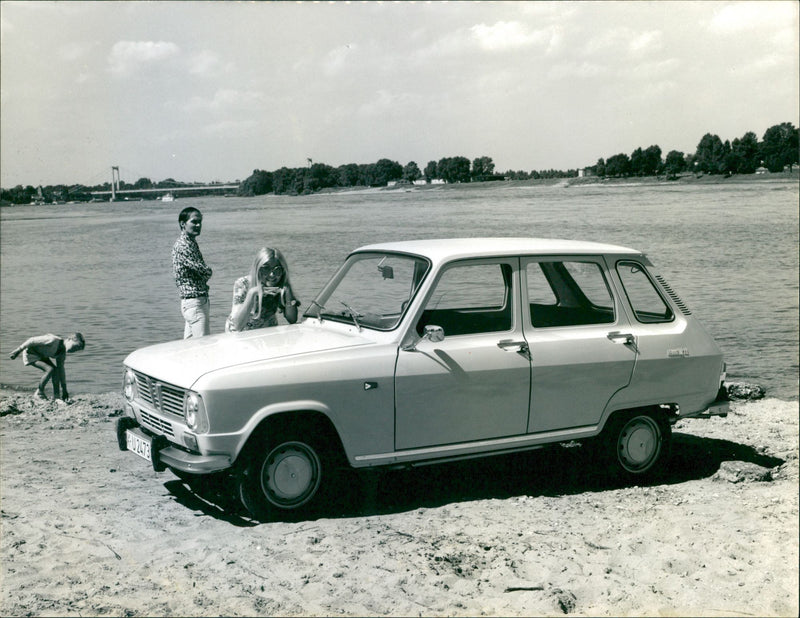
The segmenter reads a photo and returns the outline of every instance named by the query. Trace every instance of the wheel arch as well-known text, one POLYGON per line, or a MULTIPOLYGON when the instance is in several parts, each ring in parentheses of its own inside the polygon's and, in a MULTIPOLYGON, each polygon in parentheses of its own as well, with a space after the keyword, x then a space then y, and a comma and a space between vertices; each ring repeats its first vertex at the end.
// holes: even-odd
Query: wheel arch
POLYGON ((241 468, 246 462, 253 449, 257 449, 270 434, 281 434, 310 435, 315 442, 323 444, 338 464, 347 462, 346 456, 341 438, 333 422, 328 415, 318 409, 301 408, 276 411, 266 415, 262 415, 255 426, 249 433, 238 453, 233 466, 241 468))
POLYGON ((654 404, 650 404, 620 407, 615 409, 607 410, 604 414, 598 427, 598 435, 602 434, 605 430, 613 422, 624 416, 632 417, 638 414, 643 414, 648 413, 660 417, 671 425, 678 419, 677 412, 677 405, 670 403, 658 403, 654 404))

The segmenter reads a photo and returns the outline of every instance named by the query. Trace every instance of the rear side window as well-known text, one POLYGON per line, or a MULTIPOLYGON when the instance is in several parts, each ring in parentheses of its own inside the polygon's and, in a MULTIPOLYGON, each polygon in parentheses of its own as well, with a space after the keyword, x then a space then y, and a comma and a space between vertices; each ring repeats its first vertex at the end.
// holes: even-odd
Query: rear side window
POLYGON ((528 263, 526 269, 527 293, 532 325, 538 328, 562 326, 573 326, 611 323, 615 322, 614 304, 604 274, 598 263, 589 261, 542 261, 528 263))
POLYGON ((674 314, 657 289, 641 264, 630 261, 619 261, 617 265, 617 271, 637 320, 643 323, 653 323, 668 322, 673 319, 674 314))

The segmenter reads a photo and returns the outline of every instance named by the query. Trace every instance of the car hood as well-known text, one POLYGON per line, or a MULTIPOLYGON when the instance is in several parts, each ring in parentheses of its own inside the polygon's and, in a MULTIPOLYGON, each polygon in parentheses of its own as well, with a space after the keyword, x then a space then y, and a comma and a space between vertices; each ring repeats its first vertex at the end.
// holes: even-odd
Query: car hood
POLYGON ((124 362, 126 366, 159 380, 188 389, 202 376, 210 372, 244 364, 340 348, 371 344, 373 340, 356 333, 327 330, 322 326, 303 323, 232 333, 228 333, 168 342, 139 349, 128 355, 124 362))

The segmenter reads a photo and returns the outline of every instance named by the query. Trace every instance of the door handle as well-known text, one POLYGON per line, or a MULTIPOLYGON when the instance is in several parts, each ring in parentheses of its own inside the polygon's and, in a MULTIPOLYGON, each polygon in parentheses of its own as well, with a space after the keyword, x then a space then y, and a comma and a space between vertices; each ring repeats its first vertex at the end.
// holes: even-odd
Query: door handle
POLYGON ((618 344, 635 345, 635 338, 633 334, 627 333, 623 333, 618 331, 614 331, 607 334, 607 338, 614 343, 618 344))
POLYGON ((509 339, 505 339, 498 342, 497 345, 499 348, 505 351, 512 351, 525 354, 529 353, 529 348, 526 341, 516 341, 509 339))

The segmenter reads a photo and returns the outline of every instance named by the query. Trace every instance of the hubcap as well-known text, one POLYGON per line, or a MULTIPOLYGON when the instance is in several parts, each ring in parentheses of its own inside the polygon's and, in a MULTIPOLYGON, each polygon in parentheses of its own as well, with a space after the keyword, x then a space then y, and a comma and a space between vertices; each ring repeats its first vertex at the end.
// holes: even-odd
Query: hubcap
POLYGON ((660 451, 660 429, 654 420, 646 416, 640 416, 631 420, 625 425, 620 433, 618 443, 618 454, 621 465, 630 472, 641 472, 646 470, 656 459, 660 451))
POLYGON ((293 508, 301 505, 308 501, 315 493, 320 483, 320 461, 314 450, 306 444, 295 442, 282 444, 274 449, 267 458, 262 469, 261 485, 265 495, 270 502, 281 508, 293 508))

